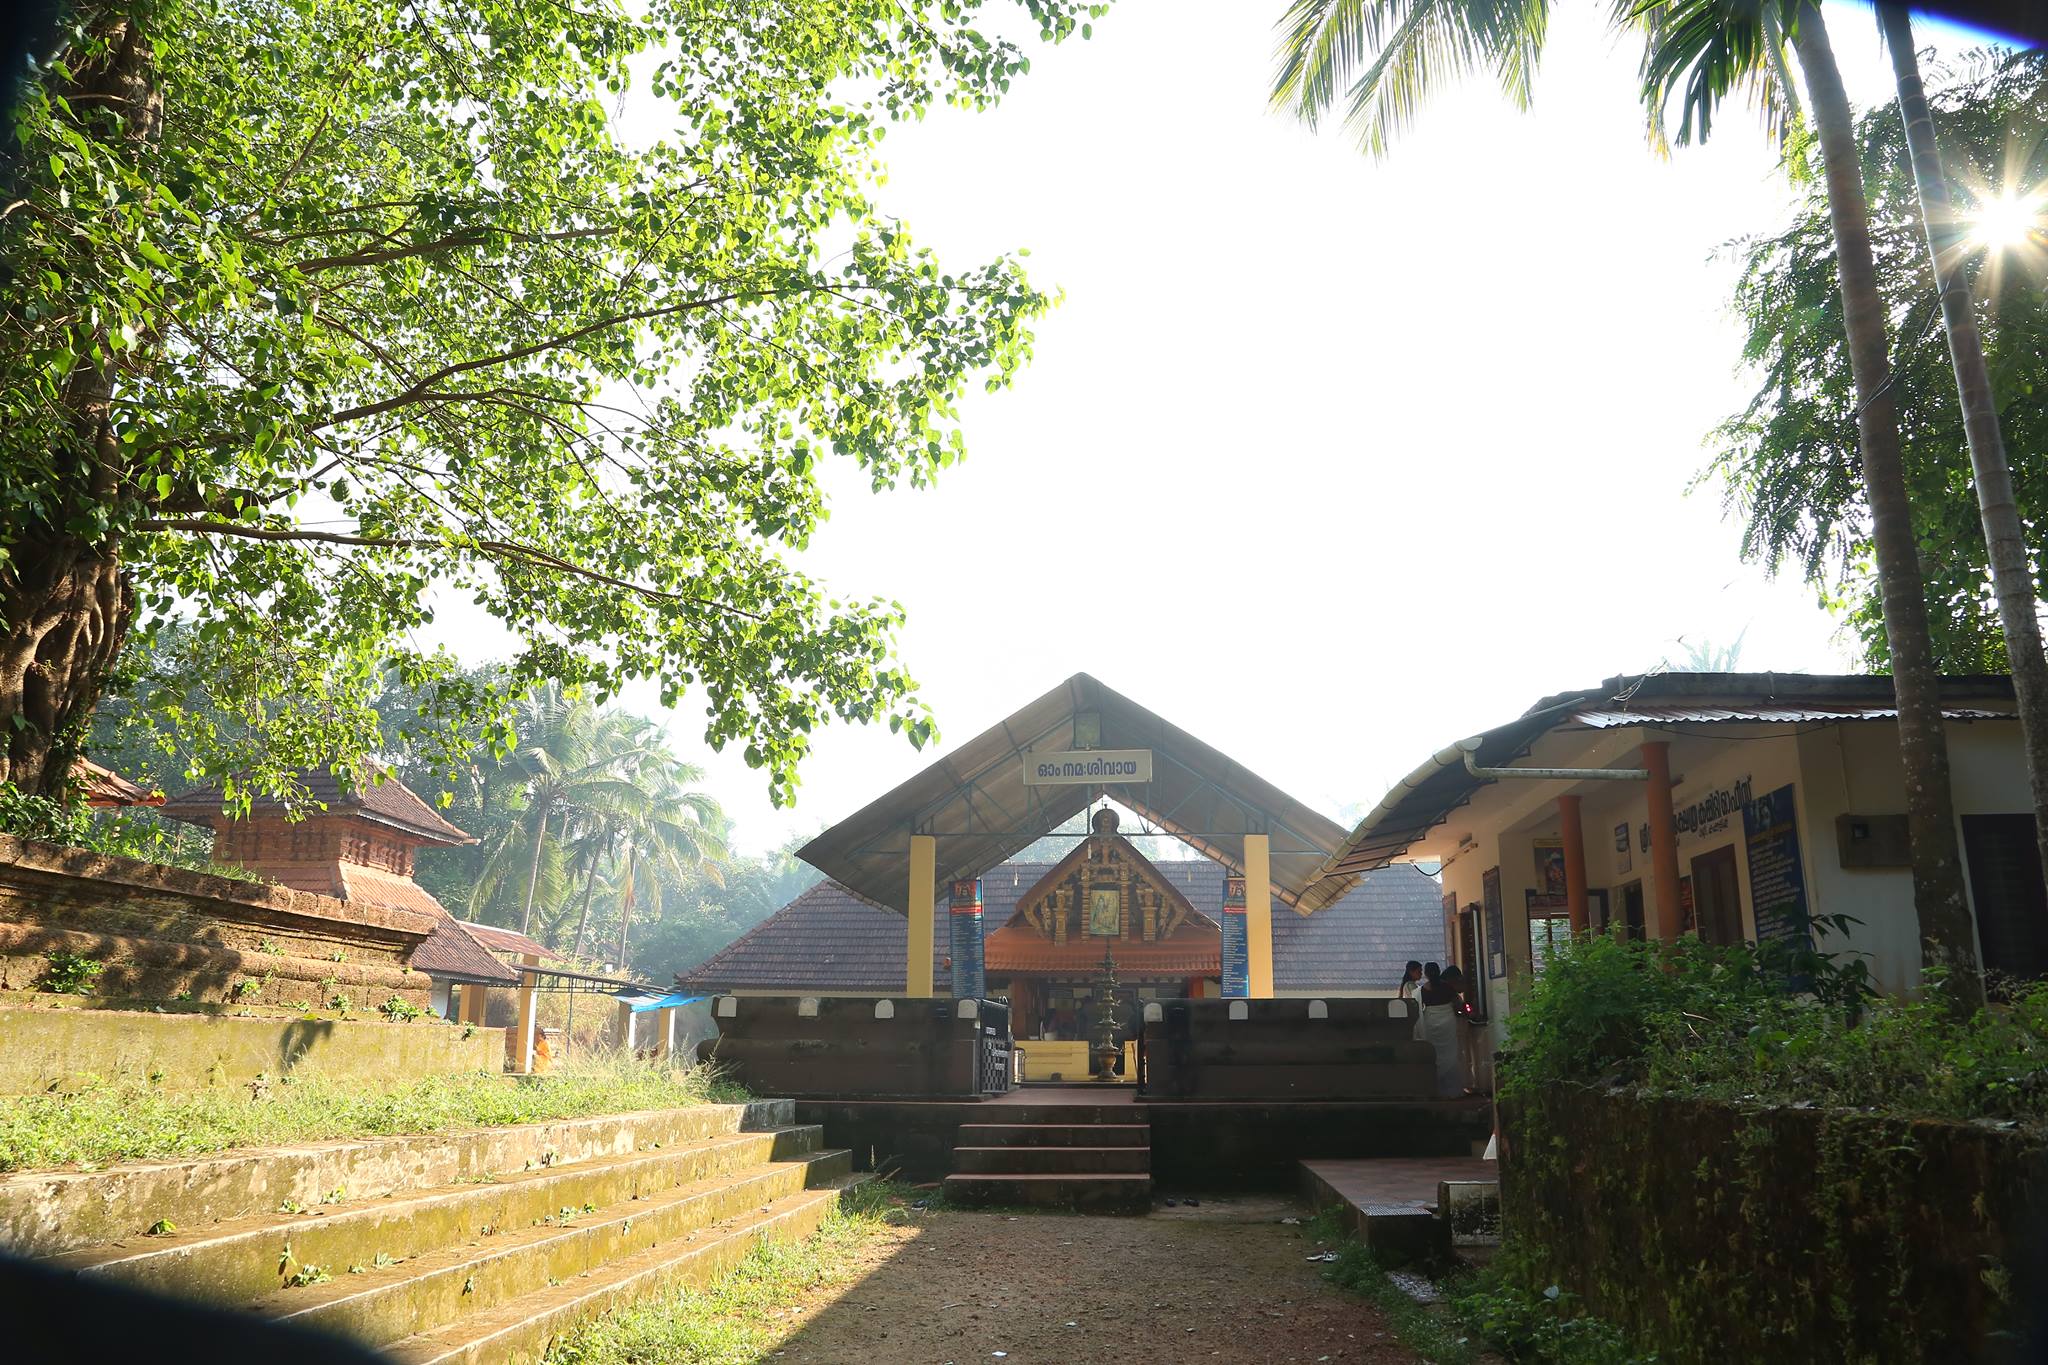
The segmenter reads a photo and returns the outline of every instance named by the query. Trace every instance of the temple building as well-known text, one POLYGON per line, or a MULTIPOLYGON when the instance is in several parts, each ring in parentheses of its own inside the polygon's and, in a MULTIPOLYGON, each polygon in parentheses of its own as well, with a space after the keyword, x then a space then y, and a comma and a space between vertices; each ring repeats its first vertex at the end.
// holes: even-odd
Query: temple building
MULTIPOLYGON (((1121 1042, 1128 1042, 1148 1001, 1221 996, 1222 923, 1233 880, 1228 868, 1208 857, 1150 860, 1119 832, 1119 813, 1107 805, 1093 813, 1090 834, 1058 863, 1005 861, 978 879, 985 979, 980 995, 1010 1004, 1012 1030, 1027 1060, 1026 1075, 1047 1078, 1076 1071, 1098 1008, 1105 955, 1114 963, 1121 1042)), ((813 886, 745 935, 677 979, 684 992, 707 995, 900 997, 905 991, 904 917, 830 880, 813 886)), ((1439 882, 1410 864, 1365 875, 1340 899, 1311 917, 1292 913, 1275 899, 1272 905, 1274 997, 1392 997, 1408 960, 1436 960, 1444 955, 1439 882)), ((935 924, 930 995, 954 995, 953 914, 935 924)))
POLYGON ((487 989, 519 987, 520 975, 500 954, 532 962, 547 950, 524 935, 457 920, 413 876, 415 854, 420 848, 472 845, 475 838, 448 822, 394 777, 358 790, 343 786, 330 772, 301 774, 307 809, 295 821, 280 800, 255 798, 245 819, 229 817, 217 785, 188 791, 161 806, 162 815, 214 830, 213 861, 298 890, 434 915, 436 931, 413 953, 411 965, 432 980, 431 1002, 436 1014, 482 1024, 487 989))

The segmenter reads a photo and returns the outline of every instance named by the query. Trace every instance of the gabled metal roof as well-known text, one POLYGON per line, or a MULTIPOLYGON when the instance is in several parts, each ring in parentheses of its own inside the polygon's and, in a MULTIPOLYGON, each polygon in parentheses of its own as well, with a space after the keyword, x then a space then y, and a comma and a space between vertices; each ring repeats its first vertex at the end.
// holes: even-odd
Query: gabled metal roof
MULTIPOLYGON (((1810 675, 1791 673, 1672 673, 1612 677, 1598 687, 1546 696, 1521 717, 1439 750, 1390 790, 1325 863, 1298 905, 1313 910, 1342 896, 1360 873, 1389 865, 1490 781, 1467 772, 1466 749, 1476 746, 1473 762, 1482 767, 1509 765, 1545 733, 1562 728, 1608 729, 1632 726, 1660 727, 1681 724, 1825 724, 1896 719, 1892 678, 1885 675, 1810 675)), ((1945 675, 1941 681, 1944 716, 1952 720, 2010 719, 2012 691, 2010 675, 1945 675)))
POLYGON ((1217 861, 1241 872, 1246 833, 1270 835, 1272 889, 1286 903, 1293 906, 1343 840, 1343 827, 1258 777, 1220 752, 1084 673, 1072 676, 805 845, 798 854, 830 878, 873 902, 901 912, 906 908, 908 839, 912 833, 936 835, 938 882, 975 876, 997 865, 1084 808, 1096 794, 1105 794, 1217 861), (1030 786, 1025 783, 1025 755, 1075 748, 1075 718, 1088 712, 1099 718, 1098 749, 1151 749, 1154 775, 1150 783, 1091 786, 1030 786))

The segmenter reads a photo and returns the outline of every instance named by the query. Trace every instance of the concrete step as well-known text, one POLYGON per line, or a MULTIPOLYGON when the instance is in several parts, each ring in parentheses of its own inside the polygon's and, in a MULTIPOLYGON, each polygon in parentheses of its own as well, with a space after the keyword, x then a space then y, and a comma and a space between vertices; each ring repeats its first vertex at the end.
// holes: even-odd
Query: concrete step
POLYGON ((965 1147, 1048 1146, 1120 1146, 1143 1147, 1149 1145, 1150 1126, 1144 1123, 1076 1124, 976 1124, 961 1124, 957 1130, 959 1146, 965 1147))
POLYGON ((949 1201, 965 1205, 1024 1206, 1054 1207, 1086 1212, 1140 1214, 1150 1210, 1152 1181, 1148 1174, 1109 1173, 1095 1174, 954 1174, 945 1177, 942 1188, 949 1201))
POLYGON ((1060 1173, 1150 1173, 1150 1148, 1142 1146, 1038 1146, 957 1147, 954 1151, 954 1170, 960 1174, 1060 1173))
POLYGON ((436 1134, 356 1139, 233 1151, 179 1161, 121 1163, 98 1171, 39 1171, 0 1176, 0 1225, 7 1248, 21 1255, 44 1256, 139 1236, 161 1220, 195 1231, 227 1220, 272 1214, 288 1200, 314 1209, 337 1188, 357 1201, 544 1167, 560 1166, 795 1124, 794 1105, 786 1099, 636 1112, 436 1134))
POLYGON ((850 1152, 822 1152, 697 1181, 650 1196, 499 1231, 388 1266, 334 1267, 328 1282, 276 1290, 251 1306, 268 1317, 339 1333, 374 1346, 452 1326, 591 1273, 605 1274, 613 1263, 659 1245, 701 1238, 719 1222, 741 1217, 813 1187, 829 1185, 851 1174, 850 1152))
POLYGON ((845 1192, 869 1176, 843 1175, 819 1187, 781 1195, 740 1216, 680 1238, 664 1240, 611 1261, 594 1270, 473 1313, 456 1322, 393 1343, 383 1352, 394 1365, 523 1365, 540 1360, 557 1337, 578 1324, 677 1286, 702 1284, 731 1269, 762 1241, 795 1241, 812 1233, 845 1192))
POLYGON ((158 1237, 128 1238, 114 1244, 52 1258, 56 1264, 156 1290, 219 1303, 245 1303, 275 1291, 301 1266, 318 1266, 339 1277, 351 1266, 372 1266, 380 1259, 404 1261, 487 1234, 532 1227, 567 1210, 608 1209, 771 1162, 800 1160, 819 1149, 822 1130, 814 1126, 793 1126, 768 1132, 729 1134, 667 1147, 442 1186, 401 1197, 343 1200, 298 1214, 267 1213, 158 1237))

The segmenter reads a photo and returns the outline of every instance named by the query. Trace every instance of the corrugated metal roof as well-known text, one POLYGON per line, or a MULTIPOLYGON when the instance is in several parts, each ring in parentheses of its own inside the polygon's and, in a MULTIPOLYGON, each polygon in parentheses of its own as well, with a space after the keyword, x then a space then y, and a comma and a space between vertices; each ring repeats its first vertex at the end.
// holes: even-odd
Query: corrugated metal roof
MULTIPOLYGON (((1313 908, 1340 894, 1351 876, 1390 864, 1491 780, 1474 777, 1464 768, 1464 745, 1475 745, 1474 760, 1481 766, 1508 766, 1547 731, 1577 722, 1596 729, 1643 725, 1737 722, 1800 724, 1895 719, 1893 679, 1884 675, 1812 675, 1793 673, 1675 673, 1612 677, 1598 687, 1546 696, 1519 717, 1438 751, 1404 779, 1355 827, 1316 875, 1300 904, 1313 908)), ((2010 675, 1944 675, 1940 683, 1945 716, 1955 720, 2009 719, 2013 693, 2010 675)))
MULTIPOLYGON (((1647 704, 1621 709, 1587 709, 1572 712, 1571 720, 1595 729, 1618 728, 1634 725, 1673 723, 1825 723, 1897 719, 1896 707, 1872 706, 1773 705, 1724 706, 1647 704)), ((1944 718, 1963 721, 2013 718, 2012 713, 1975 708, 1943 707, 1944 718)))
POLYGON ((911 832, 937 835, 937 883, 979 875, 1085 808, 1096 789, 1085 786, 1029 786, 1024 782, 1025 754, 1072 749, 1076 714, 1093 711, 1099 718, 1099 748, 1152 750, 1155 770, 1149 784, 1107 784, 1106 793, 1209 857, 1241 871, 1245 833, 1269 834, 1272 886, 1292 906, 1343 840, 1343 827, 1253 774, 1210 746, 1089 676, 1077 674, 956 748, 941 760, 816 837, 798 852, 806 861, 871 902, 901 912, 908 902, 905 868, 911 832))

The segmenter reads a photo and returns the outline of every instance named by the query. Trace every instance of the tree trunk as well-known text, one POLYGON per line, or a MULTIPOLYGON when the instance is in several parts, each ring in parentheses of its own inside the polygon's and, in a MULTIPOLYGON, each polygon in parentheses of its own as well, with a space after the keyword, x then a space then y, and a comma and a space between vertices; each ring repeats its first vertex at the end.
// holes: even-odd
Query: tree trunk
POLYGON ((571 954, 572 960, 580 960, 586 935, 598 861, 597 854, 593 852, 586 874, 586 879, 581 900, 581 907, 578 926, 571 954))
MULTIPOLYGON (((9 529, 0 570, 0 686, 0 780, 32 794, 62 796, 86 727, 125 637, 134 599, 111 535, 95 540, 71 533, 71 525, 90 521, 116 499, 125 473, 121 444, 110 423, 117 373, 111 358, 97 364, 81 364, 70 374, 63 401, 71 416, 71 438, 56 455, 50 515, 42 525, 9 529)), ((116 14, 91 21, 92 37, 106 45, 103 59, 72 55, 75 65, 63 94, 75 109, 120 108, 126 139, 140 152, 161 136, 162 103, 147 41, 132 17, 116 14)))
POLYGON ((521 933, 530 935, 539 870, 549 821, 552 815, 552 797, 543 797, 538 813, 538 820, 522 917, 521 933))
POLYGON ((1887 3, 1878 9, 1895 71, 1900 107, 1958 389, 1988 555, 1989 568, 2009 658, 2029 768, 2039 853, 2048 876, 2048 667, 2025 529, 2020 516, 1964 265, 1968 234, 1958 215, 1940 157, 1933 122, 1920 77, 1907 10, 1887 3))
POLYGON ((1921 570, 1903 476, 1884 307, 1877 287, 1867 207, 1850 108, 1819 8, 1808 4, 1800 13, 1793 43, 1808 84, 1808 103, 1822 153, 1830 215, 1838 253, 1838 282, 1858 407, 1858 439, 1862 478, 1872 517, 1875 558, 1894 681, 1918 923, 1925 966, 1946 970, 1958 1006, 1968 1009, 1983 1000, 1972 923, 1965 897, 1950 786, 1950 771, 1921 570))
POLYGON ((637 868, 637 847, 628 845, 628 862, 620 898, 620 925, 616 966, 622 973, 627 970, 628 929, 635 899, 635 876, 637 868))

